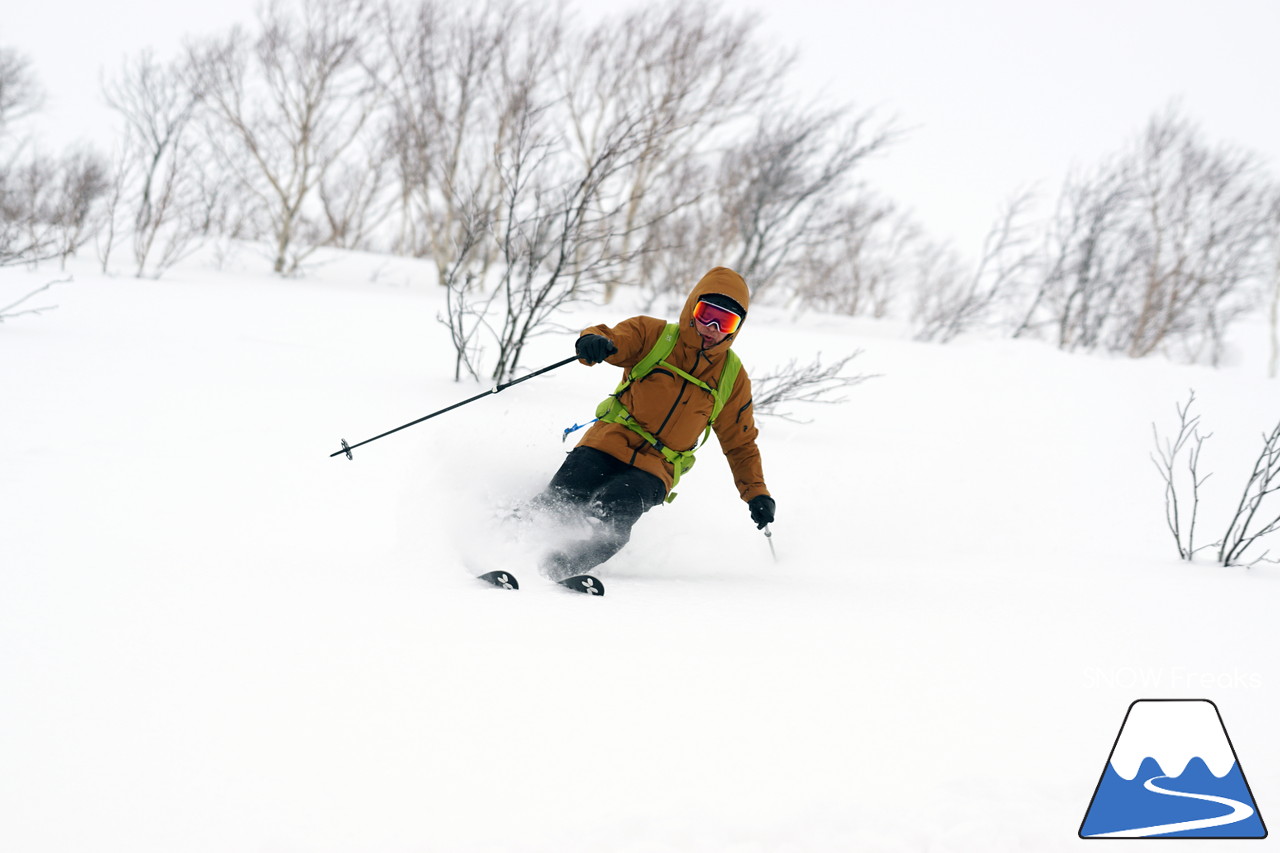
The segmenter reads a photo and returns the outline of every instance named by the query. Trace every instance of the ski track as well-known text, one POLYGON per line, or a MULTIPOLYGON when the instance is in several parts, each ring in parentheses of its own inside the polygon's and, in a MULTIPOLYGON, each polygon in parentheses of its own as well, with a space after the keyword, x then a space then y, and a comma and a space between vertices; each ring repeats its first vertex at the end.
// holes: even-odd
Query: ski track
POLYGON ((1156 776, 1144 782, 1144 788, 1154 793, 1213 802, 1231 807, 1234 811, 1220 817, 1188 821, 1087 836, 1091 838, 1139 838, 1227 825, 1248 819, 1254 812, 1253 808, 1243 802, 1212 795, 1187 793, 1161 788, 1155 784, 1156 780, 1170 778, 1166 776, 1156 776))

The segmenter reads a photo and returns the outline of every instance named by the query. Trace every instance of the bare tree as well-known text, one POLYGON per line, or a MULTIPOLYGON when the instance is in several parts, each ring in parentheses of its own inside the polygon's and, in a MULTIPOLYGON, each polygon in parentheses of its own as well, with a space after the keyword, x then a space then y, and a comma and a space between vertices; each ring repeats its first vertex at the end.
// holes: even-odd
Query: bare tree
POLYGON ((521 155, 541 156, 534 150, 519 146, 507 170, 506 228, 500 242, 504 260, 502 286, 506 308, 494 378, 508 378, 516 368, 526 342, 563 306, 585 295, 584 286, 604 281, 623 259, 610 250, 611 227, 626 200, 604 195, 603 189, 649 140, 643 121, 618 126, 582 172, 576 169, 532 180, 524 196, 518 191, 521 155), (523 214, 519 213, 522 202, 528 206, 523 214))
POLYGON ((663 311, 678 311, 687 296, 689 287, 705 273, 708 260, 728 257, 723 219, 711 213, 709 202, 715 195, 715 173, 710 158, 687 158, 672 166, 673 182, 680 186, 680 193, 691 201, 678 206, 666 215, 645 224, 641 232, 642 242, 626 270, 619 272, 619 278, 630 276, 636 282, 645 310, 654 310, 661 302, 663 311))
MULTIPOLYGON (((470 221, 472 227, 487 229, 498 252, 496 288, 478 297, 476 291, 460 290, 452 304, 489 330, 498 350, 491 378, 500 382, 514 374, 527 341, 546 330, 549 319, 568 304, 587 295, 590 287, 607 279, 620 260, 609 250, 613 229, 625 200, 604 191, 647 142, 642 119, 617 125, 585 168, 566 154, 563 140, 550 119, 550 105, 529 105, 514 126, 513 144, 501 153, 498 162, 502 191, 500 202, 488 220, 479 211, 470 221)), ((476 287, 476 276, 454 275, 454 286, 476 287)), ((454 332, 455 341, 473 336, 454 332)), ((481 240, 468 240, 465 245, 479 244, 481 240)))
POLYGON ((799 281, 788 262, 816 251, 838 218, 856 166, 889 142, 892 133, 844 110, 822 112, 779 107, 778 77, 790 67, 790 57, 760 44, 756 18, 727 16, 708 3, 672 4, 606 18, 585 30, 527 0, 497 0, 461 7, 425 0, 404 11, 388 2, 381 14, 386 65, 379 82, 391 112, 399 195, 399 250, 434 259, 438 280, 449 289, 444 318, 457 352, 456 372, 478 376, 485 342, 496 346, 495 378, 507 377, 518 363, 526 340, 541 331, 565 303, 602 291, 606 299, 624 282, 639 282, 653 299, 670 288, 688 287, 710 256, 738 266, 758 290, 777 277, 781 293, 799 281))
POLYGON ((1267 499, 1280 491, 1280 422, 1269 433, 1263 435, 1263 446, 1248 478, 1235 512, 1221 541, 1218 556, 1222 566, 1243 565, 1252 566, 1264 561, 1276 562, 1280 560, 1267 560, 1269 549, 1248 563, 1242 563, 1245 552, 1265 536, 1280 530, 1280 508, 1267 499), (1262 512, 1264 504, 1270 507, 1270 512, 1262 512))
POLYGON ((460 380, 464 371, 473 378, 479 378, 479 348, 475 342, 476 335, 485 325, 487 312, 497 293, 482 288, 472 260, 476 247, 490 238, 492 225, 487 218, 490 210, 482 203, 462 207, 474 218, 459 223, 461 238, 457 244, 453 261, 444 272, 443 279, 446 297, 445 313, 436 319, 448 327, 455 354, 454 380, 460 380))
POLYGON ((498 2, 459 8, 428 0, 412 8, 407 20, 394 6, 383 11, 384 43, 388 58, 381 84, 391 110, 400 193, 400 250, 434 260, 439 282, 447 288, 444 322, 456 349, 455 374, 480 377, 483 339, 497 345, 494 379, 506 378, 516 368, 525 340, 574 294, 574 288, 590 267, 579 247, 592 237, 602 179, 614 174, 616 151, 584 173, 570 163, 562 131, 550 113, 560 100, 554 88, 554 63, 559 61, 562 22, 558 12, 547 12, 532 3, 498 2))
POLYGON ((0 323, 13 318, 26 315, 37 315, 56 309, 57 305, 50 305, 18 309, 21 305, 34 296, 45 291, 58 284, 70 283, 71 278, 67 278, 51 281, 29 292, 18 300, 0 307, 0 323))
POLYGON ((672 298, 694 281, 710 256, 742 272, 757 295, 771 292, 803 302, 817 293, 811 281, 840 262, 831 256, 837 243, 856 251, 857 227, 870 227, 876 202, 853 182, 857 169, 866 159, 884 148, 897 136, 891 128, 874 126, 872 113, 857 115, 843 109, 820 112, 771 102, 759 105, 754 125, 724 141, 720 150, 702 166, 687 164, 675 174, 691 201, 661 222, 645 225, 651 237, 644 261, 647 279, 652 281, 651 303, 661 295, 672 298))
POLYGON ((57 254, 64 268, 67 260, 91 239, 101 225, 102 213, 98 204, 108 191, 110 183, 108 166, 100 155, 88 148, 72 149, 55 167, 52 192, 47 198, 44 216, 54 227, 57 254))
POLYGON ((0 170, 0 267, 25 263, 33 263, 57 256, 53 224, 41 218, 40 199, 43 183, 48 177, 48 171, 43 164, 28 163, 18 164, 12 162, 0 170))
POLYGON ((1242 285, 1257 274, 1257 251, 1265 232, 1266 186, 1257 157, 1228 147, 1210 148, 1200 140, 1197 128, 1171 110, 1151 121, 1143 140, 1141 166, 1137 171, 1137 198, 1145 214, 1142 221, 1144 240, 1138 243, 1141 269, 1140 298, 1116 344, 1124 344, 1130 356, 1140 357, 1152 353, 1173 335, 1193 347, 1203 344, 1210 349, 1210 361, 1218 362, 1224 327, 1253 306, 1242 285))
POLYGON ((1041 281, 1015 335, 1052 329, 1061 348, 1103 348, 1136 357, 1169 350, 1216 364, 1221 355, 1225 333, 1229 325, 1257 304, 1260 250, 1266 235, 1269 188, 1258 157, 1226 145, 1210 146, 1194 124, 1171 108, 1151 119, 1137 144, 1090 175, 1072 177, 1066 184, 1046 241, 1048 248, 1041 262, 1041 281))
POLYGON ((118 239, 119 221, 125 202, 125 197, 132 178, 132 171, 127 157, 118 146, 113 155, 113 160, 108 172, 109 180, 103 199, 102 226, 97 233, 96 246, 97 254, 103 274, 109 274, 111 259, 118 239))
POLYGON ((14 123, 37 109, 42 99, 39 86, 30 68, 29 60, 11 48, 0 47, 0 266, 32 262, 55 256, 53 235, 50 224, 39 219, 37 194, 47 168, 43 164, 37 165, 22 156, 22 146, 12 142, 11 129, 14 123))
MULTIPOLYGON (((986 235, 981 256, 975 271, 966 276, 944 268, 939 276, 922 276, 916 306, 917 340, 946 343, 990 317, 994 308, 1004 302, 1019 285, 1020 279, 1032 264, 1033 256, 1028 246, 1027 226, 1023 214, 1033 198, 1029 192, 1024 192, 1010 201, 986 235)), ((944 259, 935 253, 931 256, 944 264, 944 259)))
POLYGON ((109 187, 107 168, 100 156, 88 149, 74 149, 60 159, 34 158, 0 172, 0 266, 59 258, 63 263, 92 237, 98 225, 98 203, 109 187))
POLYGON ((1200 488, 1211 475, 1198 473, 1203 443, 1212 436, 1200 434, 1200 416, 1189 414, 1196 399, 1193 390, 1186 403, 1176 407, 1179 419, 1177 434, 1163 441, 1153 423, 1156 452, 1151 456, 1165 485, 1165 508, 1166 522, 1182 559, 1191 561, 1197 552, 1209 547, 1217 547, 1217 563, 1225 567, 1241 565, 1251 567, 1263 562, 1280 562, 1269 558, 1269 549, 1245 563, 1245 553, 1265 537, 1280 530, 1280 507, 1271 496, 1280 493, 1280 423, 1262 437, 1263 445, 1248 477, 1240 498, 1222 538, 1209 546, 1196 547, 1194 543, 1200 500, 1200 488), (1191 488, 1189 512, 1180 502, 1187 484, 1191 488), (1186 452, 1185 473, 1180 473, 1184 451, 1186 452))
POLYGON ((1203 443, 1212 436, 1199 433, 1199 415, 1192 416, 1190 412, 1195 402, 1195 394, 1193 390, 1185 404, 1176 406, 1179 420, 1177 433, 1171 438, 1162 440, 1154 422, 1152 427, 1156 450, 1151 457, 1165 484, 1165 509, 1166 521, 1182 560, 1192 560, 1197 551, 1194 542, 1200 499, 1200 488, 1211 475, 1200 476, 1198 469, 1203 443), (1179 462, 1185 449, 1187 453, 1186 473, 1191 492, 1191 504, 1189 516, 1180 504, 1180 492, 1183 476, 1179 474, 1179 462))
POLYGON ((1101 345, 1103 331, 1111 321, 1121 285, 1134 262, 1125 240, 1116 236, 1125 233, 1124 215, 1131 195, 1128 177, 1120 166, 1107 162, 1093 173, 1069 176, 1058 199, 1057 209, 1048 226, 1039 284, 1020 325, 1014 330, 1014 338, 1048 327, 1061 349, 1094 348, 1101 345))
POLYGON ((669 2, 606 18, 566 44, 566 61, 559 64, 559 84, 568 110, 570 144, 585 164, 594 159, 619 122, 641 121, 634 131, 646 141, 618 174, 612 191, 623 195, 612 251, 625 261, 618 269, 619 280, 606 282, 604 298, 609 301, 623 278, 643 281, 653 268, 645 256, 674 247, 657 240, 676 233, 660 227, 667 219, 703 199, 708 183, 688 180, 700 163, 715 157, 742 119, 759 114, 793 61, 792 55, 771 49, 757 35, 759 16, 725 14, 709 2, 669 2))
POLYGON ((782 408, 792 403, 838 404, 848 399, 840 393, 878 375, 872 374, 844 375, 844 371, 851 361, 862 354, 862 349, 826 365, 822 364, 821 354, 817 355, 811 363, 802 366, 794 359, 772 372, 756 376, 752 381, 753 408, 758 414, 777 417, 796 422, 805 422, 782 408))
POLYGON ((14 49, 0 46, 0 137, 5 136, 12 124, 36 111, 43 102, 43 93, 31 69, 29 60, 14 49))
MULTIPOLYGON (((393 5, 384 6, 382 48, 388 57, 381 84, 392 113, 392 134, 400 187, 400 232, 395 244, 399 251, 435 260, 441 285, 454 262, 454 248, 464 237, 464 229, 477 220, 490 221, 498 208, 502 191, 497 159, 512 143, 514 130, 529 105, 553 98, 545 93, 552 75, 552 63, 560 43, 560 17, 533 4, 495 0, 474 6, 453 6, 438 0, 425 0, 404 13, 393 5)), ((492 244, 474 245, 481 280, 495 255, 492 244)))
POLYGON ((791 300, 806 307, 854 316, 887 317, 900 287, 906 279, 906 259, 924 237, 921 227, 889 201, 864 192, 856 199, 841 206, 825 243, 795 259, 798 284, 791 300))
POLYGON ((526 341, 541 332, 564 305, 646 272, 638 260, 671 234, 662 225, 699 195, 681 180, 710 156, 713 124, 737 115, 768 90, 767 70, 748 51, 752 21, 721 17, 706 5, 669 6, 654 14, 623 16, 581 32, 532 3, 496 2, 458 10, 433 2, 420 3, 409 21, 389 9, 385 17, 389 60, 383 85, 394 112, 403 215, 401 245, 434 259, 441 283, 449 288, 446 322, 458 352, 457 371, 477 373, 482 339, 496 346, 494 378, 508 377, 518 364, 526 341))
POLYGON ((365 0, 299 0, 296 16, 275 1, 260 15, 260 33, 252 39, 238 27, 226 36, 192 48, 189 58, 201 96, 224 133, 210 139, 224 164, 256 197, 269 224, 274 244, 274 271, 290 274, 324 237, 309 217, 308 203, 359 135, 375 108, 374 87, 369 68, 370 6, 365 0))
MULTIPOLYGON (((230 169, 222 157, 212 155, 187 163, 186 167, 197 187, 198 206, 194 213, 201 240, 260 240, 270 234, 269 217, 252 190, 242 182, 240 175, 245 174, 244 169, 230 169)), ((207 141, 220 131, 212 127, 207 112, 201 111, 197 113, 203 140, 207 141)), ((216 147, 210 143, 210 151, 216 147)))
POLYGON ((329 172, 317 187, 329 245, 348 249, 372 248, 371 242, 379 228, 391 215, 392 207, 386 197, 392 182, 391 167, 394 157, 393 150, 381 134, 372 134, 359 146, 359 153, 329 172))
POLYGON ((136 277, 149 273, 156 277, 191 251, 201 231, 200 190, 192 164, 202 155, 189 133, 200 96, 181 62, 160 63, 150 51, 145 51, 125 64, 118 77, 103 86, 107 103, 125 119, 126 135, 115 183, 121 186, 120 206, 128 208, 136 277), (160 241, 159 257, 152 256, 160 241))
POLYGON ((851 117, 843 110, 819 112, 785 108, 762 117, 754 133, 728 153, 721 164, 718 206, 726 212, 731 228, 734 267, 755 284, 757 293, 782 284, 784 267, 790 260, 823 244, 828 238, 855 169, 895 139, 893 130, 873 126, 873 114, 867 113, 851 117))

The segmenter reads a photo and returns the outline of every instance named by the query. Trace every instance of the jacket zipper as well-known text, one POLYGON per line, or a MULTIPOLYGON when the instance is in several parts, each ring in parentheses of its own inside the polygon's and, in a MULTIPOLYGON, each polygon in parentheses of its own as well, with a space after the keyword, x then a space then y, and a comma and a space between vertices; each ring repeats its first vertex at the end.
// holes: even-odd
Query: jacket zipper
MULTIPOLYGON (((682 385, 679 393, 671 408, 666 415, 658 429, 654 431, 654 437, 661 441, 660 435, 679 405, 683 399, 685 391, 690 384, 689 379, 682 379, 682 385)), ((691 374, 695 375, 699 365, 699 362, 704 355, 703 351, 699 350, 695 356, 695 362, 692 370, 688 371, 691 374)))

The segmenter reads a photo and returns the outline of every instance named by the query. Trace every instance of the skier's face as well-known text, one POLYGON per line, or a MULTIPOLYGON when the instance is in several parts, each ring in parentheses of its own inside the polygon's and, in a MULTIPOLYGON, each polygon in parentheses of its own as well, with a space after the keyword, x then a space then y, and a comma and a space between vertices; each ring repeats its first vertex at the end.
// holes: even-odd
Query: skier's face
POLYGON ((704 350, 712 347, 718 344, 728 336, 719 330, 715 325, 706 325, 699 321, 695 320, 695 328, 702 340, 702 346, 704 350))
POLYGON ((692 314, 695 322, 695 329, 702 339, 704 350, 715 346, 737 330, 742 321, 741 315, 722 306, 700 298, 694 306, 692 314))

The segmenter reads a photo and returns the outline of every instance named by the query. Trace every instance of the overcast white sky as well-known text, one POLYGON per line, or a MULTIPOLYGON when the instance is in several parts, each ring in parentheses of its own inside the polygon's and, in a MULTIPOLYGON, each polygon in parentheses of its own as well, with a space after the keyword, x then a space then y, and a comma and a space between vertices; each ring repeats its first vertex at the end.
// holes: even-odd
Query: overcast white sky
MULTIPOLYGON (((1072 165, 1088 165, 1133 137, 1151 114, 1176 99, 1213 139, 1234 142, 1263 154, 1280 174, 1280 50, 1280 0, 766 0, 723 4, 726 9, 758 8, 765 16, 762 32, 769 40, 801 50, 800 84, 813 93, 893 115, 911 132, 870 173, 883 192, 915 212, 933 233, 972 253, 1004 200, 1020 189, 1036 185, 1053 194, 1072 165)), ((110 137, 100 130, 110 118, 97 95, 100 70, 115 68, 125 56, 149 44, 162 55, 176 50, 184 34, 214 33, 237 21, 250 22, 258 0, 113 0, 13 0, 0 18, 0 41, 31 56, 50 98, 43 123, 48 139, 110 137)), ((580 8, 607 8, 617 0, 577 0, 580 8)))

